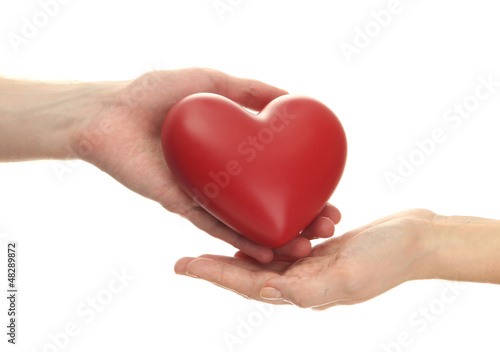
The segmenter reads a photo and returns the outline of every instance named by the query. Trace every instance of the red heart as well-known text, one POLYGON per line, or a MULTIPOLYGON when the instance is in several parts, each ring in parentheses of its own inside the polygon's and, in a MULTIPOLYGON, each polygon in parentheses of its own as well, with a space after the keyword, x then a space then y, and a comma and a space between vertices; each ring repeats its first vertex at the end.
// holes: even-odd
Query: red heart
POLYGON ((256 116, 227 98, 215 94, 201 93, 189 96, 178 102, 168 113, 162 127, 162 143, 165 159, 172 173, 184 190, 211 214, 236 231, 254 242, 273 248, 280 247, 293 239, 316 218, 331 196, 341 177, 345 164, 347 148, 345 134, 341 124, 333 112, 322 103, 309 97, 286 95, 273 100, 256 116))

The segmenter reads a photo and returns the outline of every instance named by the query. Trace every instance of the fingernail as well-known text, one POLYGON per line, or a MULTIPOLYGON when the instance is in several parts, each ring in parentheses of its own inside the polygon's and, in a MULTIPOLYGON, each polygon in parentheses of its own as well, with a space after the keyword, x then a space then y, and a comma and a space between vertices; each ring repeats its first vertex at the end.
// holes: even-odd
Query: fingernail
POLYGON ((281 300, 283 297, 281 292, 275 288, 271 287, 264 287, 260 292, 260 294, 261 298, 271 300, 281 300))
POLYGON ((197 276, 186 271, 186 275, 191 277, 194 278, 199 278, 199 276, 197 276))

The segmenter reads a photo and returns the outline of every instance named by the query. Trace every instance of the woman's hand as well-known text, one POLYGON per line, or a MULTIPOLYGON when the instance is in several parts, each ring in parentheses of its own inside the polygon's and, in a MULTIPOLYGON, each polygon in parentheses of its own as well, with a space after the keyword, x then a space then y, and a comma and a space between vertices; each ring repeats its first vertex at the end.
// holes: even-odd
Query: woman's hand
POLYGON ((238 254, 235 258, 210 255, 205 255, 198 258, 182 258, 176 263, 175 270, 177 274, 192 276, 203 279, 256 300, 277 304, 292 304, 302 307, 324 309, 337 305, 356 304, 373 298, 409 280, 428 278, 432 274, 427 265, 432 247, 427 239, 432 237, 433 225, 436 215, 430 211, 419 209, 414 209, 389 216, 326 241, 314 247, 309 256, 293 262, 278 259, 268 264, 262 264, 250 258, 238 254))

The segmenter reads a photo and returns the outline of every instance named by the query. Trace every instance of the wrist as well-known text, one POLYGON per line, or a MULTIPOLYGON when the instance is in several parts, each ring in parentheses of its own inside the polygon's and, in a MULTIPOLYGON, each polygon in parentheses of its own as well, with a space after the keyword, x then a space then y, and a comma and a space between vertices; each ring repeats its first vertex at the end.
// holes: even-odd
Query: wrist
POLYGON ((78 157, 72 148, 79 128, 97 115, 102 108, 102 103, 105 90, 99 83, 56 83, 34 82, 18 80, 0 79, 0 90, 2 94, 0 100, 0 136, 3 142, 0 151, 0 161, 17 161, 43 159, 72 159, 78 157))
POLYGON ((429 232, 426 236, 425 262, 422 266, 425 270, 422 278, 430 279, 434 278, 459 281, 481 282, 500 283, 500 262, 497 255, 500 250, 500 221, 475 217, 457 216, 437 216, 433 220, 429 232))
POLYGON ((433 260, 436 250, 436 242, 434 234, 436 230, 436 219, 440 216, 428 210, 420 210, 423 212, 417 216, 410 219, 410 227, 406 228, 406 230, 410 235, 411 240, 409 246, 409 251, 408 258, 410 258, 410 267, 408 271, 408 277, 406 281, 415 280, 429 279, 433 278, 435 270, 433 264, 433 260))

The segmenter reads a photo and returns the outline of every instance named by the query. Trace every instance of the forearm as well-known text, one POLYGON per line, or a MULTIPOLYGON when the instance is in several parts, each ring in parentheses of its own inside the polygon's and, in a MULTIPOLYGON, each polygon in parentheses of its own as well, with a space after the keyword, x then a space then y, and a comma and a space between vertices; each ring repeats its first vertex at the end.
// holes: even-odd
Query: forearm
POLYGON ((445 216, 437 216, 434 222, 434 230, 430 240, 431 248, 429 259, 429 265, 432 269, 430 273, 431 277, 450 280, 491 283, 500 284, 500 221, 473 217, 445 216))
POLYGON ((96 113, 99 108, 96 102, 96 97, 100 90, 95 83, 56 83, 34 82, 0 78, 0 161, 16 161, 42 159, 62 159, 75 158, 71 145, 73 136, 79 125, 87 118, 96 113))

